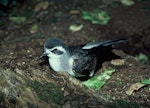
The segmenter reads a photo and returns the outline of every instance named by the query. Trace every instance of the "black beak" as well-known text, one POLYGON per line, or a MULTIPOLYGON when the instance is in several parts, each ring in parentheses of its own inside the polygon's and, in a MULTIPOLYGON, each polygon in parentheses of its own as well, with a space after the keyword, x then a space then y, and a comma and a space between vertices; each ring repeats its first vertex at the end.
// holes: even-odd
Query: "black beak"
POLYGON ((47 56, 47 53, 44 52, 40 57, 42 60, 42 58, 47 56))
POLYGON ((47 53, 44 52, 40 57, 41 60, 42 58, 43 62, 39 63, 40 66, 44 65, 48 65, 49 63, 47 53))

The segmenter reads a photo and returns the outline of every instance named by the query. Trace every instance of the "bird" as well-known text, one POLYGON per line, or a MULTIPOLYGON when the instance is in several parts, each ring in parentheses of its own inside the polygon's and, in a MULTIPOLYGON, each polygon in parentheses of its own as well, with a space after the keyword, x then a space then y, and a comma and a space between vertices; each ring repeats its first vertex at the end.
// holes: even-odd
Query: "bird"
POLYGON ((56 72, 66 72, 72 76, 75 77, 79 78, 86 77, 90 78, 91 77, 94 75, 96 68, 100 66, 99 63, 101 64, 106 60, 110 60, 114 58, 119 57, 113 53, 112 50, 112 45, 128 41, 126 39, 122 39, 110 40, 100 41, 90 42, 86 44, 80 45, 70 46, 65 43, 61 40, 57 38, 51 37, 46 40, 44 44, 44 52, 40 57, 40 58, 47 57, 50 67, 56 72))

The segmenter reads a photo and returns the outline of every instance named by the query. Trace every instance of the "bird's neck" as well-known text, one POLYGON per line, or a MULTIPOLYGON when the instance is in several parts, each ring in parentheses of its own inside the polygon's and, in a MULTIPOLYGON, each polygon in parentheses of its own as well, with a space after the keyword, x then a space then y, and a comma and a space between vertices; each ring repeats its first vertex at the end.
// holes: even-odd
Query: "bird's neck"
POLYGON ((72 75, 74 75, 74 73, 72 71, 72 62, 73 64, 71 57, 70 59, 70 55, 66 55, 68 54, 61 56, 57 58, 49 58, 49 63, 52 69, 57 72, 67 72, 72 75))

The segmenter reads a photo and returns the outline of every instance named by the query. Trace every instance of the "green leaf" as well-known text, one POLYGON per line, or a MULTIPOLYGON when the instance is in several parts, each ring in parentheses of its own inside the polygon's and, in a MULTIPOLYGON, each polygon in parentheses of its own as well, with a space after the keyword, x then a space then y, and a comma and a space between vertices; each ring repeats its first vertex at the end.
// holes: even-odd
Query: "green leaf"
POLYGON ((4 22, 0 20, 0 26, 4 25, 4 22))
POLYGON ((30 33, 36 33, 38 30, 38 25, 37 24, 33 24, 31 28, 30 29, 30 33))
POLYGON ((146 55, 142 53, 140 53, 140 54, 136 56, 136 60, 137 60, 144 64, 149 64, 149 60, 147 56, 148 55, 146 55))
POLYGON ((6 6, 7 6, 7 5, 9 2, 9 0, 0 0, 0 3, 6 6))
POLYGON ((99 90, 106 82, 111 76, 115 71, 115 69, 109 69, 105 71, 92 78, 88 79, 90 80, 84 81, 82 82, 84 85, 94 90, 99 90))
POLYGON ((22 23, 26 21, 26 17, 9 17, 9 20, 13 22, 13 23, 17 23, 18 24, 22 23))
POLYGON ((150 79, 145 79, 141 81, 141 83, 146 85, 150 85, 150 79))
POLYGON ((125 63, 125 59, 117 59, 115 60, 111 60, 111 64, 115 66, 124 65, 125 63))
POLYGON ((83 28, 83 24, 79 25, 75 24, 73 26, 72 24, 69 28, 70 30, 76 32, 74 31, 78 31, 82 29, 83 28))
POLYGON ((123 5, 127 6, 130 6, 134 4, 134 0, 122 0, 120 1, 123 5))
POLYGON ((82 18, 86 20, 91 20, 92 18, 89 12, 83 11, 82 14, 83 14, 82 18))
POLYGON ((95 90, 98 90, 106 83, 102 81, 97 80, 99 79, 94 78, 89 80, 88 80, 82 83, 85 85, 90 88, 91 88, 95 90))
POLYGON ((93 24, 99 24, 103 25, 107 24, 110 19, 110 17, 106 11, 100 10, 95 10, 92 12, 82 11, 82 18, 86 20, 90 20, 92 23, 93 24))
POLYGON ((6 6, 9 5, 16 5, 16 0, 0 0, 0 4, 2 4, 6 6))

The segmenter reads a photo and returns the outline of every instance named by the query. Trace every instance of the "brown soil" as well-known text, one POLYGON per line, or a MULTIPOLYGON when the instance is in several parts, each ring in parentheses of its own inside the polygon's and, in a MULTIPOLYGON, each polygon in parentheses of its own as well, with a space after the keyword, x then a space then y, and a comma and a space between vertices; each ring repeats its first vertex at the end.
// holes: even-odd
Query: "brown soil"
MULTIPOLYGON (((61 88, 65 88, 63 91, 65 97, 61 100, 64 104, 63 105, 64 108, 88 108, 86 107, 96 108, 100 107, 101 103, 95 96, 90 96, 82 90, 76 86, 71 87, 69 80, 64 80, 62 76, 56 73, 50 69, 48 65, 39 65, 42 61, 39 57, 43 52, 43 44, 46 39, 50 37, 57 37, 61 39, 65 42, 70 45, 77 45, 82 44, 96 40, 110 39, 127 38, 129 42, 115 46, 120 50, 124 50, 123 51, 128 54, 134 56, 142 52, 150 58, 150 10, 146 7, 150 7, 150 1, 146 0, 141 2, 135 2, 135 4, 131 6, 123 6, 122 4, 118 4, 116 7, 112 7, 111 4, 113 2, 104 3, 99 0, 53 0, 49 1, 49 7, 45 9, 34 12, 35 6, 43 0, 31 1, 27 0, 27 1, 17 5, 13 10, 19 13, 24 13, 33 12, 31 16, 29 16, 25 22, 20 24, 15 24, 9 20, 9 16, 5 17, 1 17, 1 21, 3 21, 4 25, 0 26, 0 60, 1 64, 0 65, 3 69, 8 70, 14 71, 17 69, 22 70, 23 74, 27 74, 33 77, 32 70, 39 70, 43 72, 49 73, 51 79, 61 88), (107 10, 111 17, 111 19, 108 24, 104 25, 96 25, 92 24, 88 21, 81 19, 81 13, 76 10, 83 9, 81 10, 91 11, 95 9, 101 9, 102 7, 107 10), (85 25, 80 31, 75 32, 69 31, 69 26, 76 23, 80 23, 85 25), (38 30, 33 33, 30 30, 33 24, 38 24, 38 30), (77 11, 77 13, 72 13, 73 9, 77 11)), ((141 81, 141 79, 150 78, 149 65, 143 65, 136 61, 131 58, 128 58, 123 66, 116 66, 116 71, 111 78, 100 90, 95 92, 97 94, 105 98, 109 96, 108 100, 115 104, 116 101, 122 103, 121 106, 124 107, 124 102, 129 101, 145 107, 147 108, 150 107, 150 91, 148 85, 135 92, 131 96, 126 95, 125 91, 133 84, 137 82, 141 81)), ((103 68, 107 68, 108 67, 104 65, 103 68)))

